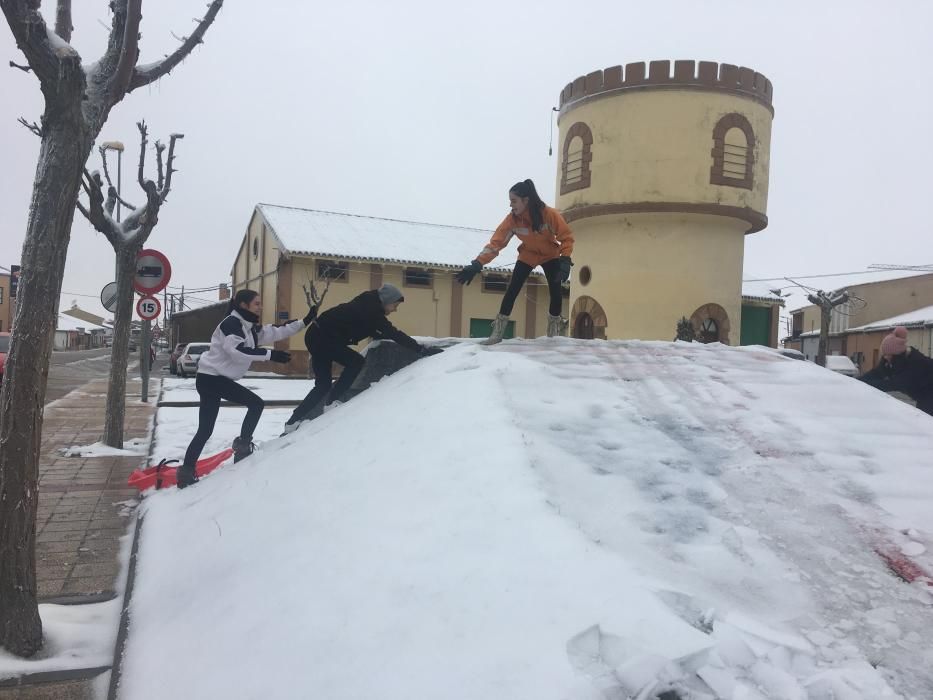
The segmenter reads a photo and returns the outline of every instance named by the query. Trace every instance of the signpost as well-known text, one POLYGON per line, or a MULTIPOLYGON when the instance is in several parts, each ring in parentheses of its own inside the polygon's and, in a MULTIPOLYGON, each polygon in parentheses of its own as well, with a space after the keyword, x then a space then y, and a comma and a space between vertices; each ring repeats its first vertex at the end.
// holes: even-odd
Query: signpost
POLYGON ((150 332, 152 320, 158 317, 161 310, 161 303, 152 295, 166 288, 171 278, 171 266, 166 256, 160 252, 152 249, 143 249, 138 254, 136 264, 136 274, 134 280, 134 289, 143 297, 137 302, 136 310, 142 321, 140 344, 140 365, 142 385, 141 392, 141 400, 147 403, 150 363, 151 342, 150 332))
POLYGON ((111 282, 104 286, 101 292, 100 298, 102 306, 109 312, 114 313, 117 305, 118 288, 116 282, 111 282))

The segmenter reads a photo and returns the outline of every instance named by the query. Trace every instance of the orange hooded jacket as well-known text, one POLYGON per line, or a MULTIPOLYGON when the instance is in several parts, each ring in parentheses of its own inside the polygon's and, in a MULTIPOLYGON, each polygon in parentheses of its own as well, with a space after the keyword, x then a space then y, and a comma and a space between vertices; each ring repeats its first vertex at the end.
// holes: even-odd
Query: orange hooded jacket
POLYGON ((572 256, 574 241, 573 232, 558 211, 551 207, 543 206, 543 228, 539 231, 533 231, 530 215, 527 211, 520 216, 509 213, 497 228, 489 242, 475 259, 484 265, 492 261, 514 236, 520 239, 518 260, 534 267, 560 256, 572 256))

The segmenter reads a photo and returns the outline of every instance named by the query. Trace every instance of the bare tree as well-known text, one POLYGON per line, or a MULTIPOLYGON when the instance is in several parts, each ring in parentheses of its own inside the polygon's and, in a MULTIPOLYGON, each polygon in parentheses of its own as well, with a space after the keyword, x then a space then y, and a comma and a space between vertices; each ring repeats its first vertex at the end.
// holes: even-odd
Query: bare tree
MULTIPOLYGON (((137 124, 141 136, 140 155, 137 180, 146 195, 146 204, 138 208, 120 198, 110 178, 105 148, 99 147, 107 188, 106 199, 103 192, 104 185, 99 172, 89 173, 85 169, 83 186, 89 200, 87 208, 78 200, 77 206, 97 231, 103 234, 115 249, 116 262, 117 305, 114 315, 114 329, 105 421, 104 442, 109 446, 123 448, 123 442, 128 351, 133 304, 133 284, 136 268, 136 260, 158 220, 158 214, 171 189, 176 139, 184 138, 182 134, 172 134, 168 145, 167 162, 162 161, 166 146, 159 141, 154 143, 157 163, 157 182, 145 179, 145 158, 148 139, 147 128, 144 121, 137 124), (121 222, 114 220, 113 213, 118 202, 132 213, 121 222)), ((148 361, 148 353, 142 361, 148 361)))
POLYGON ((32 125, 41 142, 21 260, 22 267, 11 343, 0 400, 0 646, 19 656, 31 656, 42 646, 42 627, 36 599, 35 548, 38 461, 49 361, 66 256, 77 198, 89 153, 111 110, 128 93, 168 74, 198 46, 223 5, 223 0, 212 0, 191 34, 170 54, 155 63, 138 64, 142 0, 111 0, 112 21, 107 47, 98 61, 84 65, 71 44, 71 0, 57 0, 55 31, 48 27, 40 11, 41 0, 0 0, 2 11, 31 72, 37 77, 45 100, 40 125, 32 125))

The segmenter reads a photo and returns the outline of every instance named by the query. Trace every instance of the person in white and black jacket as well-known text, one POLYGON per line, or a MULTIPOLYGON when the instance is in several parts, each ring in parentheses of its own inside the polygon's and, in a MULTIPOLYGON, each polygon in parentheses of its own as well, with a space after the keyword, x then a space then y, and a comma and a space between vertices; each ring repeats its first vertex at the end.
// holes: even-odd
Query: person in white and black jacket
POLYGON ((263 349, 260 345, 285 339, 303 330, 315 320, 317 308, 313 307, 304 319, 290 321, 283 325, 259 324, 262 307, 260 294, 252 290, 244 289, 236 293, 230 304, 230 313, 214 331, 208 351, 200 356, 196 378, 196 386, 200 399, 198 429, 188 448, 182 465, 177 472, 178 488, 184 488, 198 481, 195 469, 197 461, 214 428, 222 399, 247 407, 247 413, 242 424, 240 434, 233 442, 235 462, 253 452, 252 436, 264 408, 264 402, 258 395, 237 383, 254 361, 290 362, 290 355, 287 351, 263 349))

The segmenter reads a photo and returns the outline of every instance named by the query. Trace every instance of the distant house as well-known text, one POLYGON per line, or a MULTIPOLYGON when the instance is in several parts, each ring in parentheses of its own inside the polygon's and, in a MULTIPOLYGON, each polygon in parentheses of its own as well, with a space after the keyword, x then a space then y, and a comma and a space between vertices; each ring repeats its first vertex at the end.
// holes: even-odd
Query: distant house
POLYGON ((169 318, 168 332, 171 345, 170 349, 174 349, 174 344, 197 342, 201 341, 208 342, 218 324, 224 319, 228 312, 229 301, 221 301, 216 303, 185 311, 175 313, 169 318))
POLYGON ((53 343, 53 349, 58 350, 80 350, 105 347, 108 334, 108 329, 103 326, 84 321, 70 314, 58 313, 53 343))
MULTIPOLYGON (((881 340, 896 325, 907 325, 909 332, 908 342, 926 354, 931 352, 931 341, 927 319, 933 316, 933 273, 849 285, 834 291, 848 290, 850 301, 834 309, 830 317, 828 355, 844 355, 850 358, 862 373, 875 366, 879 358, 881 340)), ((800 350, 808 360, 815 361, 818 349, 820 326, 820 309, 813 304, 792 311, 792 335, 784 340, 785 347, 800 350)))

